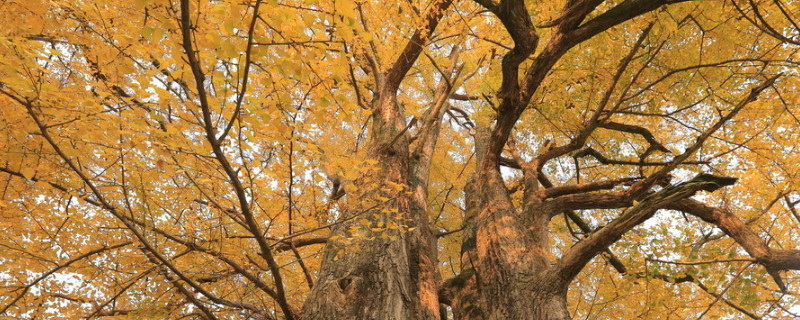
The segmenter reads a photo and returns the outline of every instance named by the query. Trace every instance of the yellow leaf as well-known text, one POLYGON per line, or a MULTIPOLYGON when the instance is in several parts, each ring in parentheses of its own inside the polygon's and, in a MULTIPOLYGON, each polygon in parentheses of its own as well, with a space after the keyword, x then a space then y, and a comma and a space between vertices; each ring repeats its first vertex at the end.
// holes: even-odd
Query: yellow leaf
POLYGON ((27 168, 23 168, 20 173, 27 179, 30 180, 34 177, 35 173, 36 173, 35 168, 29 167, 25 167, 27 168))
POLYGON ((141 33, 142 38, 146 40, 150 40, 153 36, 155 29, 154 27, 153 27, 146 26, 142 28, 141 33))

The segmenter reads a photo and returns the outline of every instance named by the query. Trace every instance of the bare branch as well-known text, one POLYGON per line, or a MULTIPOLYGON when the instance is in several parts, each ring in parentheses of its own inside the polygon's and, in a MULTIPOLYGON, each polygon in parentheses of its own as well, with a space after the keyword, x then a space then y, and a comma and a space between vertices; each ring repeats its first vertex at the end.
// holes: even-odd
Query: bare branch
POLYGON ((247 43, 245 51, 245 56, 244 65, 241 83, 236 101, 236 107, 227 125, 220 136, 218 140, 224 140, 234 123, 241 113, 241 109, 244 98, 247 92, 250 68, 252 63, 252 49, 254 45, 254 39, 255 25, 259 15, 259 9, 261 4, 261 0, 257 0, 253 8, 253 15, 250 22, 247 37, 247 43))
MULTIPOLYGON (((576 158, 581 158, 585 157, 590 156, 594 158, 602 164, 621 165, 644 166, 664 166, 671 165, 673 162, 653 162, 635 161, 615 160, 609 159, 603 155, 598 151, 590 147, 587 147, 575 153, 574 156, 576 158)), ((708 161, 685 161, 680 164, 694 165, 708 164, 708 161)))
POLYGON ((614 122, 604 122, 600 124, 599 123, 599 127, 611 130, 632 133, 640 135, 655 149, 666 153, 671 151, 664 146, 656 140, 652 133, 646 128, 634 125, 620 123, 614 122))
POLYGON ((638 180, 640 178, 622 178, 603 181, 589 182, 571 185, 560 186, 556 186, 542 190, 540 194, 540 198, 552 198, 569 194, 580 193, 612 189, 623 184, 638 180))
POLYGON ((654 258, 646 258, 646 261, 650 261, 670 264, 679 265, 694 265, 713 264, 718 263, 741 262, 756 262, 756 260, 751 258, 742 258, 720 259, 711 260, 691 261, 687 262, 663 260, 654 258))
POLYGON ((704 145, 705 141, 718 131, 721 127, 735 116, 746 106, 757 99, 761 92, 772 86, 775 81, 782 74, 778 74, 769 78, 759 85, 751 89, 750 93, 741 100, 725 115, 719 119, 696 138, 694 143, 691 145, 681 154, 672 159, 669 164, 660 169, 659 171, 636 183, 631 188, 631 193, 636 194, 646 192, 652 185, 666 176, 679 165, 684 163, 697 151, 704 145))

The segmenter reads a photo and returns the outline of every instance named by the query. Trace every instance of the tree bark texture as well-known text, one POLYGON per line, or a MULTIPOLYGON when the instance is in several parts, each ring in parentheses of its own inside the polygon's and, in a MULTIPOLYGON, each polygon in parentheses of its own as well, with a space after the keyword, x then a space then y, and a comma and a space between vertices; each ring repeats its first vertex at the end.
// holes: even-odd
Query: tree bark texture
MULTIPOLYGON (((328 242, 318 280, 307 300, 303 314, 305 319, 434 319, 438 317, 438 298, 436 294, 435 267, 432 243, 434 239, 427 225, 427 211, 411 205, 415 200, 405 190, 389 190, 378 188, 347 197, 357 197, 354 202, 370 199, 389 199, 363 211, 349 209, 339 218, 341 222, 332 228, 331 236, 335 239, 328 242), (372 226, 394 224, 405 224, 401 229, 388 228, 373 232, 361 225, 362 218, 369 220, 372 226), (353 227, 365 230, 365 234, 353 235, 353 227)), ((394 185, 409 186, 409 141, 405 134, 406 126, 393 94, 389 94, 376 102, 370 148, 370 158, 376 161, 376 172, 354 183, 365 190, 372 181, 381 186, 394 185)))
MULTIPOLYGON (((723 212, 694 203, 689 197, 699 190, 713 191, 734 182, 731 178, 702 175, 679 185, 669 185, 669 172, 686 161, 718 129, 774 81, 774 77, 755 88, 731 111, 705 130, 692 145, 657 172, 641 178, 626 178, 555 187, 541 173, 544 163, 585 148, 586 141, 597 127, 641 135, 656 149, 664 149, 645 128, 613 122, 603 116, 608 98, 614 90, 615 79, 594 112, 567 143, 548 147, 529 161, 523 161, 517 153, 511 163, 522 172, 523 195, 521 202, 513 202, 503 179, 499 164, 509 162, 501 156, 504 151, 514 151, 509 139, 513 128, 550 71, 570 48, 616 25, 676 1, 656 0, 634 0, 624 1, 597 15, 590 15, 603 1, 568 1, 562 16, 551 23, 555 33, 537 53, 539 39, 523 1, 504 0, 500 1, 476 0, 501 21, 515 42, 502 59, 502 84, 496 97, 497 113, 493 123, 480 125, 475 134, 476 168, 465 190, 465 210, 460 275, 441 283, 437 279, 436 242, 428 223, 427 178, 445 103, 453 88, 439 88, 436 100, 422 120, 414 145, 406 134, 410 126, 396 100, 396 93, 403 78, 421 52, 426 33, 434 29, 443 11, 434 10, 427 17, 427 26, 413 36, 392 68, 384 76, 376 76, 378 92, 374 102, 370 144, 371 158, 378 163, 378 170, 369 177, 383 185, 402 185, 408 188, 391 194, 370 189, 365 179, 354 182, 367 191, 357 196, 356 202, 379 195, 390 200, 366 211, 350 210, 342 214, 327 244, 319 278, 304 307, 304 319, 437 319, 446 316, 439 311, 439 302, 451 305, 454 319, 515 319, 560 320, 570 319, 566 298, 569 284, 590 260, 604 252, 625 233, 653 216, 657 210, 667 208, 682 210, 720 226, 768 269, 780 287, 785 288, 776 271, 798 266, 797 252, 772 251, 754 234, 742 230, 741 224, 723 212), (619 216, 603 228, 587 232, 584 238, 557 258, 551 257, 549 221, 555 216, 581 209, 621 209, 619 216), (373 223, 387 223, 400 217, 409 231, 391 230, 354 237, 351 230, 363 215, 373 223), (519 70, 524 61, 531 61, 525 70, 519 70), (628 184, 622 191, 607 191, 628 184)), ((620 63, 618 74, 623 72, 653 25, 643 30, 637 44, 620 63)), ((450 2, 442 1, 438 8, 444 10, 450 2)))
MULTIPOLYGON (((557 281, 552 281, 553 273, 548 272, 550 263, 548 256, 549 247, 547 234, 550 217, 554 216, 553 207, 535 204, 523 212, 518 211, 512 203, 497 166, 480 166, 466 191, 467 208, 466 218, 467 224, 462 245, 462 276, 457 283, 447 284, 456 287, 452 303, 455 319, 569 319, 569 313, 566 307, 566 286, 559 286, 557 281)), ((476 152, 481 155, 485 152, 490 134, 487 128, 483 128, 481 134, 476 135, 476 152)), ((488 158, 482 155, 478 161, 483 164, 488 158)))

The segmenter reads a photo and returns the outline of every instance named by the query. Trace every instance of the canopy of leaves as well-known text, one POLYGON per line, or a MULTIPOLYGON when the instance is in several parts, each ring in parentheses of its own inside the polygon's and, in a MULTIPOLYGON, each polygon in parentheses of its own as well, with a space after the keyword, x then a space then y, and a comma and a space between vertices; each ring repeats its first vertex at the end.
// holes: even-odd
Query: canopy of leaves
MULTIPOLYGON (((441 1, 163 0, 88 1, 81 0, 29 1, 0 3, 0 234, 0 315, 21 318, 126 316, 132 318, 202 317, 235 318, 289 318, 298 315, 319 269, 330 228, 345 211, 361 223, 352 229, 341 250, 359 250, 360 242, 410 229, 402 218, 378 223, 363 214, 391 199, 383 196, 358 196, 369 189, 405 192, 407 187, 370 180, 381 165, 368 158, 373 104, 386 74, 415 30, 425 29, 425 17, 441 1)), ((671 173, 677 183, 703 172, 739 178, 734 186, 694 197, 734 214, 773 248, 795 250, 800 242, 800 90, 798 6, 796 2, 689 1, 668 5, 621 23, 575 45, 556 61, 511 132, 512 146, 505 150, 504 180, 513 200, 520 201, 525 188, 516 164, 575 140, 590 121, 603 120, 579 149, 544 162, 542 172, 555 186, 627 178, 632 182, 667 167, 713 124, 730 113, 756 87, 780 73, 776 81, 725 123, 671 173)), ((798 273, 781 273, 787 292, 731 237, 714 225, 676 211, 658 211, 657 216, 627 233, 602 256, 591 261, 573 283, 568 296, 573 317, 594 319, 798 318, 798 273)), ((475 169, 474 137, 478 128, 495 124, 503 79, 502 59, 516 44, 501 22, 477 2, 456 1, 445 11, 434 33, 424 38, 424 50, 399 87, 398 97, 412 146, 425 118, 435 104, 439 86, 446 84, 450 92, 427 183, 428 218, 438 238, 438 266, 443 280, 459 274, 465 203, 463 191, 475 169)), ((554 259, 625 209, 578 210, 583 226, 565 216, 552 219, 550 239, 554 259)), ((526 5, 543 43, 558 35, 557 21, 574 1, 531 1, 526 5)), ((597 1, 587 20, 629 3, 647 1, 597 1)), ((537 61, 526 58, 520 63, 523 70, 537 61)))

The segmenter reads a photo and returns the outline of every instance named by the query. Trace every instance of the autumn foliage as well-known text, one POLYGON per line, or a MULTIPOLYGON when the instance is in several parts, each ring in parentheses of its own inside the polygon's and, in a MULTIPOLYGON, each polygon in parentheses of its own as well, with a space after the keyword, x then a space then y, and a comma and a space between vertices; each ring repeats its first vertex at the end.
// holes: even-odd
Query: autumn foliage
POLYGON ((800 6, 794 1, 563 0, 559 1, 486 0, 324 1, 226 0, 28 1, 0 2, 0 252, 0 318, 295 319, 791 319, 800 317, 800 102, 800 6))

